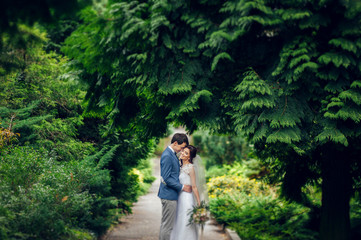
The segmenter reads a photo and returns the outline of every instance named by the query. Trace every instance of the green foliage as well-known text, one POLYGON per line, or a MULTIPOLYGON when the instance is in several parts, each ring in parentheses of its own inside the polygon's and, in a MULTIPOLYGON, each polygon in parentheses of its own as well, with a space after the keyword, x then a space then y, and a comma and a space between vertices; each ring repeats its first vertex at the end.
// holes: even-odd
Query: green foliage
POLYGON ((356 239, 360 237, 361 235, 360 227, 361 225, 361 205, 360 196, 358 193, 351 201, 350 205, 351 223, 352 235, 352 239, 356 239))
POLYGON ((8 51, 13 47, 19 49, 26 50, 30 45, 34 43, 38 44, 44 42, 44 37, 39 38, 39 34, 36 34, 32 28, 35 25, 39 24, 48 25, 55 24, 61 19, 65 19, 72 18, 77 11, 90 3, 88 0, 72 0, 64 2, 56 0, 54 1, 43 0, 22 2, 24 1, 15 0, 13 1, 8 1, 3 3, 0 11, 1 16, 0 37, 0 75, 5 74, 19 67, 20 66, 15 58, 17 58, 17 53, 13 51, 8 51))
POLYGON ((208 188, 208 192, 211 199, 219 197, 225 195, 229 195, 233 193, 241 192, 247 195, 252 196, 258 196, 262 195, 269 196, 275 196, 275 189, 259 180, 253 179, 252 180, 246 177, 242 176, 237 173, 230 171, 227 175, 211 178, 207 184, 208 188))
MULTIPOLYGON (((106 170, 110 169, 110 191, 111 195, 117 197, 119 211, 123 213, 131 213, 131 209, 132 203, 136 201, 140 194, 145 193, 147 187, 146 184, 150 184, 154 179, 151 175, 150 165, 146 161, 140 159, 146 159, 151 151, 154 147, 154 142, 152 141, 145 142, 135 137, 127 136, 126 133, 118 132, 114 132, 106 138, 106 141, 100 151, 89 157, 92 161, 97 162, 97 167, 106 170)), ((96 190, 100 191, 101 189, 96 190)))
MULTIPOLYGON (((217 133, 230 133, 236 136, 244 136, 255 145, 256 154, 271 165, 275 179, 283 183, 283 193, 291 199, 306 203, 301 191, 302 187, 322 180, 324 193, 323 200, 332 204, 336 196, 346 197, 334 207, 324 204, 323 218, 327 220, 332 212, 336 215, 330 221, 337 221, 336 206, 346 206, 341 212, 348 218, 348 203, 360 171, 358 157, 360 153, 360 95, 359 81, 361 76, 360 66, 361 6, 358 1, 271 1, 264 0, 194 1, 178 3, 171 1, 118 1, 110 1, 107 7, 100 12, 89 8, 82 12, 83 23, 66 41, 63 51, 77 61, 76 68, 82 70, 80 76, 89 86, 87 97, 89 114, 109 117, 114 128, 131 129, 133 133, 148 139, 163 136, 168 122, 183 125, 192 132, 202 127, 217 133), (323 176, 333 171, 341 174, 342 184, 336 186, 332 183, 336 178, 323 176), (338 166, 345 166, 344 171, 339 171, 338 166)), ((337 238, 331 231, 343 233, 343 239, 347 239, 348 229, 337 229, 329 225, 323 229, 323 239, 337 238)), ((341 224, 333 223, 338 227, 342 228, 341 224)))
POLYGON ((225 167, 217 165, 213 166, 212 166, 207 169, 206 174, 206 178, 207 182, 210 178, 213 178, 226 175, 228 171, 225 167))
POLYGON ((214 71, 218 62, 220 59, 224 59, 233 60, 229 54, 224 52, 223 53, 219 53, 215 58, 214 56, 214 59, 212 63, 211 70, 214 71))
POLYGON ((35 102, 24 108, 20 109, 9 109, 5 107, 0 107, 0 117, 5 122, 1 124, 5 128, 10 128, 14 129, 12 130, 20 134, 19 142, 23 143, 31 141, 36 137, 35 131, 36 125, 45 120, 50 118, 50 115, 40 116, 31 116, 35 109, 39 104, 39 102, 35 102))
POLYGON ((252 158, 251 158, 247 160, 243 160, 241 163, 237 162, 236 162, 231 165, 221 165, 223 166, 217 165, 211 166, 206 172, 206 177, 207 181, 212 178, 220 177, 230 175, 242 176, 248 178, 252 179, 256 179, 267 178, 267 174, 269 174, 269 169, 259 160, 252 158))
POLYGON ((308 222, 308 218, 307 214, 309 210, 298 204, 288 202, 278 199, 272 199, 266 196, 250 197, 244 194, 231 197, 229 196, 220 197, 210 202, 211 210, 218 222, 219 221, 225 223, 231 228, 235 230, 242 239, 254 239, 261 240, 271 239, 275 240, 288 239, 316 239, 317 234, 305 228, 308 222))
MULTIPOLYGON (((0 237, 6 239, 22 238, 27 239, 93 239, 102 235, 120 216, 130 212, 132 204, 141 194, 145 193, 154 179, 151 175, 150 164, 139 160, 146 159, 154 145, 152 140, 140 139, 121 129, 110 131, 110 124, 106 118, 100 119, 83 116, 85 88, 79 81, 78 74, 68 70, 69 60, 54 53, 46 53, 43 49, 48 41, 43 38, 44 42, 26 45, 24 50, 8 43, 19 65, 14 66, 11 71, 4 72, 5 75, 0 82, 0 106, 1 130, 6 136, 1 146, 2 163, 0 163, 1 174, 0 207, 0 237), (135 173, 132 169, 136 167, 140 170, 135 173), (11 142, 10 137, 15 138, 11 142)), ((38 28, 30 29, 37 34, 38 28)), ((45 36, 44 32, 40 31, 41 36, 45 36)))
POLYGON ((155 155, 160 156, 161 156, 162 153, 169 143, 170 139, 168 138, 161 138, 156 146, 154 153, 155 155))
POLYGON ((241 162, 247 159, 250 148, 244 138, 240 137, 220 135, 212 135, 207 132, 200 131, 193 134, 194 144, 198 148, 200 153, 206 157, 206 167, 207 169, 215 165, 231 164, 235 162, 241 162))
MULTIPOLYGON (((38 47, 42 45, 46 40, 44 32, 39 30, 39 28, 26 25, 18 23, 11 23, 11 27, 10 32, 1 32, 0 45, 0 76, 2 77, 5 75, 15 71, 19 69, 22 70, 26 67, 26 62, 33 60, 34 59, 29 58, 25 52, 26 51, 31 48, 38 47)), ((0 26, 4 28, 4 25, 0 26)))
POLYGON ((111 217, 110 206, 116 207, 116 199, 109 197, 109 183, 110 179, 109 172, 96 168, 93 161, 85 160, 78 162, 74 161, 66 163, 60 163, 56 161, 56 157, 43 150, 35 150, 28 147, 17 147, 7 149, 5 154, 1 156, 0 173, 1 182, 0 199, 2 204, 1 219, 5 219, 6 233, 9 239, 17 237, 29 239, 46 239, 63 238, 74 234, 75 229, 82 232, 92 231, 101 235, 111 224, 111 217), (103 189, 100 191, 94 192, 94 189, 103 189))
POLYGON ((49 39, 46 44, 46 51, 54 51, 58 53, 60 53, 60 49, 64 41, 76 28, 79 24, 78 20, 76 16, 73 16, 69 19, 63 20, 57 21, 57 22, 50 25, 46 26, 47 32, 47 36, 49 39))
POLYGON ((208 184, 208 190, 210 198, 210 208, 211 212, 218 222, 226 225, 234 229, 242 239, 316 239, 317 234, 309 229, 310 219, 309 215, 310 209, 298 204, 286 201, 278 196, 275 188, 254 179, 252 180, 238 174, 245 171, 243 169, 231 168, 226 176, 211 178, 208 184))
POLYGON ((93 153, 94 149, 91 143, 82 142, 77 139, 78 133, 78 129, 83 123, 84 119, 81 115, 82 108, 80 104, 85 93, 82 89, 82 86, 69 76, 70 74, 66 74, 66 67, 67 59, 52 53, 47 54, 42 49, 40 45, 26 50, 27 60, 23 61, 24 67, 21 71, 7 74, 5 80, 0 83, 1 95, 0 106, 0 111, 1 125, 6 128, 11 124, 14 131, 21 135, 18 139, 20 144, 32 144, 45 147, 49 150, 54 150, 60 159, 66 160, 77 159, 82 159, 86 155, 93 153))
MULTIPOLYGON (((208 75, 203 70, 204 64, 199 62, 196 58, 201 56, 197 46, 200 42, 195 31, 188 28, 183 22, 190 18, 181 5, 177 4, 173 5, 161 4, 155 1, 147 3, 129 2, 114 2, 103 12, 99 14, 89 9, 83 11, 84 24, 79 27, 66 41, 66 45, 63 49, 65 53, 79 61, 78 67, 85 69, 88 74, 85 80, 92 90, 88 92, 89 107, 88 112, 96 114, 109 114, 116 125, 124 127, 131 126, 147 136, 162 137, 166 130, 168 122, 175 121, 181 123, 186 116, 202 116, 211 109, 211 100, 212 94, 209 89, 196 79, 203 79, 208 75), (175 20, 167 19, 173 9, 183 13, 179 31, 171 31, 175 20), (87 35, 97 31, 97 37, 89 39, 87 35), (142 54, 143 50, 151 50, 150 54, 142 54), (168 67, 164 68, 166 63, 171 63, 168 67), (147 114, 142 118, 140 112, 147 114), (159 47, 154 48, 159 41, 159 47), (160 33, 160 28, 165 31, 160 33), (75 45, 84 46, 80 48, 75 45)), ((210 59, 204 58, 204 61, 209 63, 210 59)), ((174 16, 180 20, 181 16, 174 16)))
POLYGON ((139 184, 140 188, 138 192, 138 196, 146 194, 151 186, 151 185, 156 178, 154 177, 152 173, 153 165, 153 159, 144 159, 139 162, 137 167, 132 169, 132 173, 137 175, 138 179, 137 183, 139 184))

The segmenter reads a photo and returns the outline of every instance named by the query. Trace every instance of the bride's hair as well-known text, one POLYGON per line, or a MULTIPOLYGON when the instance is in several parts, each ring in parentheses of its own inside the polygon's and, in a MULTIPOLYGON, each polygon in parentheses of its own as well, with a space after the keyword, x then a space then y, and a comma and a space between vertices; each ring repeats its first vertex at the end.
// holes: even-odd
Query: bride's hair
POLYGON ((195 158, 197 153, 197 148, 191 145, 189 145, 184 148, 188 148, 190 152, 190 157, 189 162, 193 164, 193 158, 195 158))

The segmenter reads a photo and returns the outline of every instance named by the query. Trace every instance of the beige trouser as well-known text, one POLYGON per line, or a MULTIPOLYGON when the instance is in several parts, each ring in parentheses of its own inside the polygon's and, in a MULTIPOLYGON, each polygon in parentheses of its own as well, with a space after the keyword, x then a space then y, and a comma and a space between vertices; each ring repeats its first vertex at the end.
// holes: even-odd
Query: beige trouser
POLYGON ((160 231, 159 236, 159 240, 168 240, 170 239, 171 231, 172 231, 176 216, 177 201, 175 200, 171 200, 161 199, 162 207, 162 215, 160 231))

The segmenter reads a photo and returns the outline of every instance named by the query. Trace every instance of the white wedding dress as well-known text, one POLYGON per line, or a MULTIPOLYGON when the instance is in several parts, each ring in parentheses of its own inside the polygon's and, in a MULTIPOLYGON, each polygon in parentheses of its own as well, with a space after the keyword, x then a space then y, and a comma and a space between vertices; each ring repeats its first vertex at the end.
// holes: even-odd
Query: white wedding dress
MULTIPOLYGON (((184 191, 181 191, 178 197, 177 208, 176 218, 171 235, 170 240, 198 240, 198 227, 194 224, 188 226, 190 214, 189 216, 188 213, 193 207, 196 203, 192 193, 188 193, 184 191)), ((193 169, 193 164, 187 164, 181 168, 179 178, 181 184, 186 185, 191 185, 191 179, 189 173, 192 167, 193 169)))

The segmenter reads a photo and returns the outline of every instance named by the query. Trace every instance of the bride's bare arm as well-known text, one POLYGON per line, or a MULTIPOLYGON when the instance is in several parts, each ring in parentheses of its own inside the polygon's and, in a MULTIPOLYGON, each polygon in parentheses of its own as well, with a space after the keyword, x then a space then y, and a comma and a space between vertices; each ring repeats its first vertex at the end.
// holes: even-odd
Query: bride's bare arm
POLYGON ((191 179, 192 189, 193 192, 196 198, 198 205, 200 205, 200 200, 199 193, 197 188, 196 181, 195 171, 193 167, 191 167, 190 170, 189 174, 191 179))

